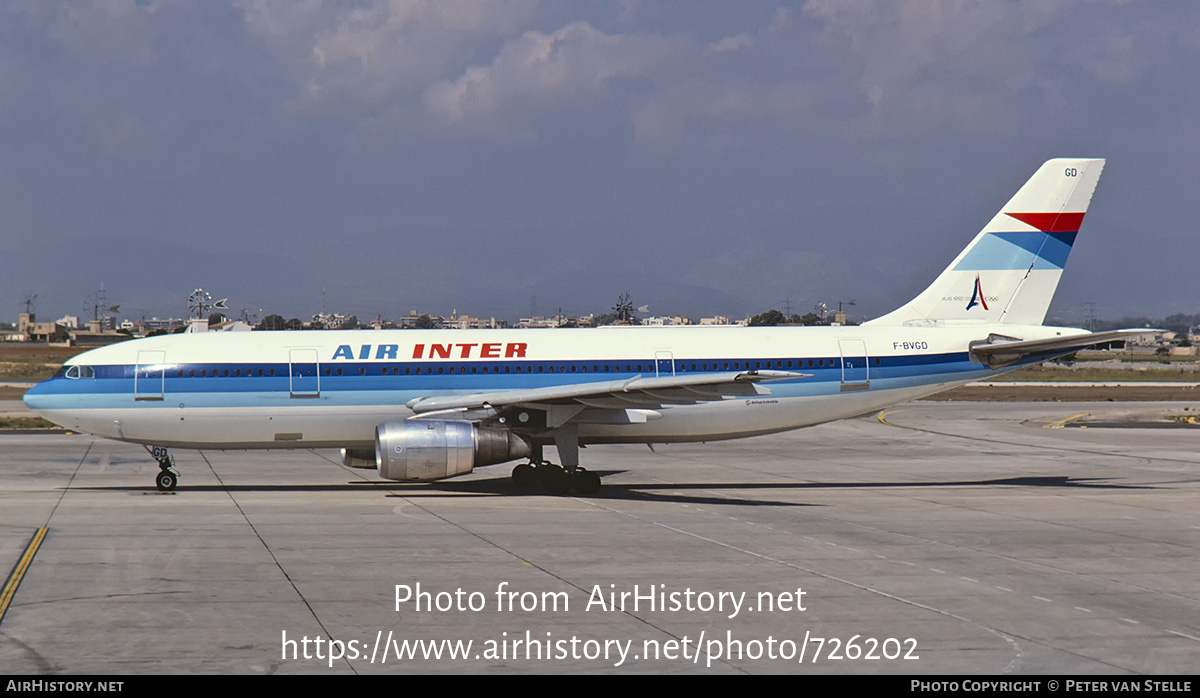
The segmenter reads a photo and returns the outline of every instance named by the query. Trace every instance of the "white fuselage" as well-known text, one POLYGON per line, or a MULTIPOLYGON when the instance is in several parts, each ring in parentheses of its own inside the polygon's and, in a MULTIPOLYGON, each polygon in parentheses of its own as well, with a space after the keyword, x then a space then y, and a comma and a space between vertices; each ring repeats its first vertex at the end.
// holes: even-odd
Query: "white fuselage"
POLYGON ((1001 372, 972 361, 968 346, 993 332, 1030 341, 1079 330, 1006 324, 931 328, 907 327, 724 327, 497 330, 401 330, 218 332, 168 335, 132 341, 86 352, 69 361, 64 372, 28 391, 25 403, 49 420, 72 429, 130 442, 189 448, 372 448, 376 425, 413 416, 406 404, 417 398, 540 388, 605 380, 714 372, 770 370, 793 372, 804 376, 758 384, 754 394, 691 405, 629 410, 627 418, 614 419, 610 408, 577 415, 580 443, 701 441, 733 438, 787 430, 862 414, 1001 372))

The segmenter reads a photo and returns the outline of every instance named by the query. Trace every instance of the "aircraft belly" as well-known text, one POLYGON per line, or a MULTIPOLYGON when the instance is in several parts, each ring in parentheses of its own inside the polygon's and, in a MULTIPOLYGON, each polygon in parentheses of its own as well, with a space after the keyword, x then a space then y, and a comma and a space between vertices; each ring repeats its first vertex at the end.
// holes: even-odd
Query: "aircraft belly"
POLYGON ((375 426, 380 423, 405 418, 411 414, 406 409, 394 407, 352 407, 325 405, 311 405, 273 409, 253 408, 176 408, 80 410, 46 410, 42 412, 46 418, 69 428, 103 437, 139 443, 186 448, 307 448, 330 447, 373 448, 375 426))
POLYGON ((960 381, 817 395, 789 397, 774 395, 748 399, 727 400, 716 403, 661 409, 662 418, 640 424, 622 425, 588 424, 579 426, 581 439, 594 443, 696 441, 729 439, 796 429, 873 412, 885 407, 938 392, 951 384, 965 382, 960 381))

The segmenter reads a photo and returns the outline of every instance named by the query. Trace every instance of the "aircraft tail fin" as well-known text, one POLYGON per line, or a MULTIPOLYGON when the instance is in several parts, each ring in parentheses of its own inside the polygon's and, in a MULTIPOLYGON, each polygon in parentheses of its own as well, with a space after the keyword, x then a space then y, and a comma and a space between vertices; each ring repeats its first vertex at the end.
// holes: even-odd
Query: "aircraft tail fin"
POLYGON ((937 326, 1002 323, 1032 325, 1042 324, 1104 165, 1104 159, 1063 159, 1046 161, 925 291, 897 310, 867 323, 873 325, 937 326))

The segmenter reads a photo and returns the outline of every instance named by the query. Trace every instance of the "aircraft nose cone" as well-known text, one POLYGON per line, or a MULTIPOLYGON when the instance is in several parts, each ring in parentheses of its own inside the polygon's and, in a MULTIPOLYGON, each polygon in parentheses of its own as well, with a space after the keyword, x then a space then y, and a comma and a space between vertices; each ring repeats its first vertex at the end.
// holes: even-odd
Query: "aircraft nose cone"
POLYGON ((46 382, 42 382, 28 389, 23 395, 22 400, 26 407, 34 411, 38 411, 45 408, 47 396, 46 382))

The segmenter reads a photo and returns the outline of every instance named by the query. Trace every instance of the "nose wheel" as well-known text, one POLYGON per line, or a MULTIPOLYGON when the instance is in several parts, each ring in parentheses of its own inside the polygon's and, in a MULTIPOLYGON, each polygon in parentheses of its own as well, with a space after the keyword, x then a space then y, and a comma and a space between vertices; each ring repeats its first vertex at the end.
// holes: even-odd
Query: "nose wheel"
POLYGON ((170 470, 163 468, 156 477, 156 485, 159 491, 164 492, 173 492, 176 487, 178 479, 177 474, 170 470))
POLYGON ((155 485, 160 492, 174 492, 178 482, 178 475, 174 470, 174 460, 166 447, 150 447, 146 447, 159 466, 160 471, 155 478, 155 485))

